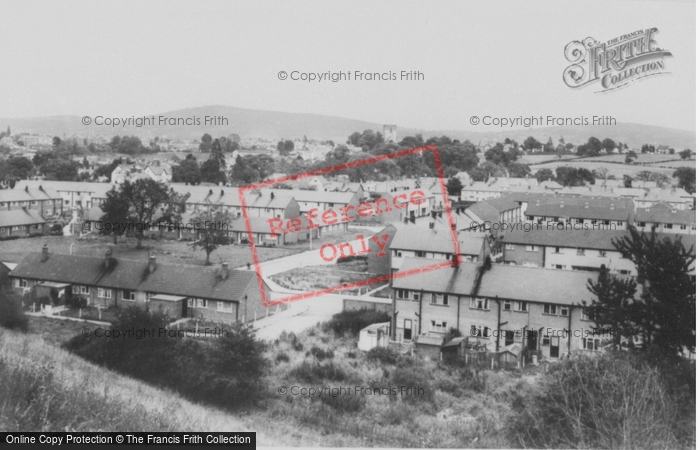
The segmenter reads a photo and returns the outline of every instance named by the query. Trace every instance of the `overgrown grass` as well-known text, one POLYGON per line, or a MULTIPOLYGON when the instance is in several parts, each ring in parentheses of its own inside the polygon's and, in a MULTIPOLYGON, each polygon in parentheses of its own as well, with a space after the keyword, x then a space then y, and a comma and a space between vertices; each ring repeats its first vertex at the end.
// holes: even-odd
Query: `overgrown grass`
MULTIPOLYGON (((524 447, 567 448, 610 448, 614 449, 661 448, 680 448, 694 446, 695 414, 694 377, 691 385, 683 387, 678 374, 666 374, 650 365, 639 355, 627 353, 609 353, 597 358, 579 356, 552 366, 537 389, 517 400, 511 424, 511 432, 524 447)), ((685 370, 694 374, 694 364, 685 370)))

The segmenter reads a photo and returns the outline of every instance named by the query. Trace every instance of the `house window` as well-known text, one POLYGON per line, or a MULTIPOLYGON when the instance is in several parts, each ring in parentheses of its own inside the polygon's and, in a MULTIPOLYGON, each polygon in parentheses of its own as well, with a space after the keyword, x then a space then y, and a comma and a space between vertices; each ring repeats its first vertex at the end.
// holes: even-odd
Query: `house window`
POLYGON ((588 321, 592 320, 591 317, 591 316, 587 311, 583 310, 581 312, 581 320, 588 321))
POLYGON ((200 308, 206 308, 208 307, 208 303, 207 300, 198 298, 197 301, 197 307, 200 308))
POLYGON ((431 330, 432 332, 445 333, 447 330, 447 322, 443 321, 441 322, 437 322, 433 319, 431 322, 431 330))
POLYGON ((607 252, 602 250, 600 250, 598 254, 599 257, 605 257, 607 256, 607 252))
POLYGON ((510 301, 504 301, 503 306, 503 310, 505 311, 509 311, 513 310, 511 308, 512 306, 510 301))
POLYGON ((29 286, 28 285, 27 280, 17 278, 19 279, 15 279, 15 287, 21 288, 25 288, 29 286))
POLYGON ((511 244, 506 244, 506 247, 505 245, 506 250, 513 251, 515 250, 515 245, 511 244))
POLYGON ((682 230, 686 230, 687 228, 687 226, 685 225, 680 225, 680 229, 682 230))
POLYGON ((433 293, 431 297, 431 304, 447 306, 449 305, 447 295, 445 294, 441 294, 433 293))
POLYGON ((415 257, 424 257, 426 256, 425 251, 416 251, 415 253, 415 257))
POLYGON ((585 256, 585 249, 581 248, 577 248, 576 251, 578 256, 585 256))
POLYGON ((584 219, 577 219, 577 223, 579 224, 583 224, 584 223, 584 219))
POLYGON ((194 308, 195 306, 195 299, 189 298, 187 300, 187 304, 188 308, 194 308))
POLYGON ((637 226, 643 228, 647 225, 646 224, 645 222, 638 222, 637 226))
POLYGON ((618 226, 622 227, 623 225, 623 221, 617 221, 617 226, 618 226))
POLYGON ((582 343, 582 349, 587 350, 597 351, 601 350, 600 339, 601 338, 597 338, 587 337, 586 338, 582 338, 581 345, 582 343))
POLYGON ((109 289, 98 288, 98 297, 103 298, 111 298, 112 296, 112 291, 109 289))
POLYGON ((479 325, 472 325, 470 331, 470 336, 475 337, 481 337, 488 338, 489 336, 489 328, 485 326, 479 325))
POLYGON ((556 269, 557 270, 561 270, 563 269, 563 265, 557 264, 552 264, 552 268, 556 269))
POLYGON ((619 273, 622 275, 628 275, 632 272, 629 270, 619 270, 619 273))
POLYGON ((591 220, 591 224, 595 226, 598 222, 596 219, 592 219, 594 220, 591 220))
POLYGON ((487 310, 489 309, 488 304, 488 299, 478 298, 472 298, 471 301, 471 308, 474 309, 487 310))
POLYGON ((514 306, 515 311, 523 312, 527 312, 528 308, 528 304, 526 302, 522 301, 516 301, 514 305, 514 306))
POLYGON ((671 229, 673 228, 673 224, 664 224, 664 229, 671 229))
POLYGON ((552 315, 556 315, 557 313, 557 306, 555 305, 544 304, 544 314, 552 315))
POLYGON ((136 300, 135 296, 135 292, 130 290, 123 290, 122 293, 122 300, 129 301, 134 301, 136 300))
POLYGON ((556 254, 562 253, 560 247, 554 247, 554 253, 558 253, 556 254))
POLYGON ((402 252, 398 250, 394 250, 394 256, 398 257, 402 257, 402 252))
POLYGON ((400 299, 410 299, 410 291, 402 289, 397 289, 396 292, 397 298, 400 299))
POLYGON ((530 215, 526 216, 526 217, 528 221, 532 221, 534 220, 534 216, 529 216, 530 215))
POLYGON ((230 302, 226 302, 218 301, 217 304, 217 310, 218 312, 231 313, 233 312, 233 304, 230 302))
POLYGON ((560 309, 560 314, 563 316, 569 316, 569 307, 567 306, 562 306, 560 309))

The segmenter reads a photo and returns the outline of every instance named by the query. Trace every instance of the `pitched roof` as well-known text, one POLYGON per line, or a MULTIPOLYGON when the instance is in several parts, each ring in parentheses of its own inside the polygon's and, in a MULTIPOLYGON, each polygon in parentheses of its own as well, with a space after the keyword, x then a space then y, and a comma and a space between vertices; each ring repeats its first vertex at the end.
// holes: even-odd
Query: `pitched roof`
MULTIPOLYGON (((544 303, 561 304, 579 303, 583 300, 589 300, 592 295, 586 287, 588 279, 595 275, 581 271, 568 271, 495 264, 483 275, 478 293, 478 297, 484 297, 544 303)), ((478 263, 463 262, 458 266, 441 268, 394 279, 393 284, 394 288, 470 296, 472 292, 479 265, 478 263)), ((433 261, 414 258, 405 258, 400 270, 401 272, 426 266, 434 263, 433 261)))
MULTIPOLYGON (((452 234, 447 228, 439 225, 434 229, 429 229, 426 227, 421 228, 418 225, 394 223, 397 230, 390 244, 391 249, 397 249, 413 251, 423 251, 453 254, 455 250, 452 234)), ((477 255, 481 253, 484 245, 485 235, 482 233, 463 233, 458 235, 460 253, 466 255, 477 255)))
POLYGON ((62 197, 53 189, 49 187, 40 186, 38 187, 31 187, 25 186, 19 190, 18 188, 12 189, 4 189, 0 190, 0 203, 11 201, 37 201, 55 199, 61 199, 62 197))
POLYGON ((21 188, 22 190, 26 185, 30 188, 38 188, 42 185, 44 189, 49 188, 59 193, 62 192, 87 192, 104 196, 104 195, 115 186, 109 183, 89 182, 55 181, 51 180, 21 180, 17 182, 15 189, 21 188))
POLYGON ((692 225, 696 223, 695 210, 678 210, 665 203, 658 203, 648 208, 638 208, 635 217, 635 221, 640 222, 649 222, 658 223, 677 224, 692 225))
POLYGON ((529 216, 558 217, 568 217, 573 218, 607 220, 624 221, 630 218, 634 215, 634 204, 631 198, 597 197, 579 197, 547 196, 527 203, 525 214, 529 216))
POLYGON ((1 211, 0 214, 0 227, 16 226, 40 224, 46 223, 37 211, 29 209, 19 209, 21 210, 1 211))
POLYGON ((529 231, 522 229, 511 229, 499 230, 499 239, 504 243, 528 245, 535 245, 555 247, 595 249, 602 250, 616 250, 612 243, 614 239, 618 239, 629 235, 628 231, 620 230, 601 230, 547 229, 543 227, 539 229, 535 227, 529 231))
POLYGON ((90 257, 49 253, 47 258, 41 252, 28 254, 9 275, 15 277, 26 278, 118 289, 125 289, 219 300, 238 301, 242 300, 246 290, 258 275, 253 271, 227 269, 228 276, 222 277, 222 268, 218 266, 187 266, 156 263, 155 271, 150 273, 148 260, 129 260, 113 258, 110 265, 105 264, 105 258, 90 257))

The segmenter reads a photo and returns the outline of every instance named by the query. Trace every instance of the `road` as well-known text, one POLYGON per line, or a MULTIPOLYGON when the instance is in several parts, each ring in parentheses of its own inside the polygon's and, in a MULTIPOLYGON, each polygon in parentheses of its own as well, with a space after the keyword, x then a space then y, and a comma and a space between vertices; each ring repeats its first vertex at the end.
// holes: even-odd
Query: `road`
MULTIPOLYGON (((257 336, 262 339, 271 341, 278 338, 283 331, 297 333, 302 332, 318 323, 330 320, 333 315, 342 311, 342 299, 348 297, 337 294, 325 294, 320 296, 307 299, 294 301, 290 305, 292 311, 283 313, 277 318, 271 316, 256 322, 257 336)), ((293 268, 317 265, 335 264, 335 260, 329 262, 322 259, 318 248, 309 251, 263 262, 260 266, 263 277, 270 287, 272 291, 271 297, 273 300, 302 292, 286 289, 269 280, 270 276, 293 268)), ((360 240, 354 240, 349 243, 356 249, 362 248, 360 240)), ((359 228, 358 233, 365 232, 365 236, 371 236, 366 228, 359 228)), ((241 267, 240 270, 247 270, 247 267, 241 267)), ((382 229, 377 227, 375 233, 382 229)))

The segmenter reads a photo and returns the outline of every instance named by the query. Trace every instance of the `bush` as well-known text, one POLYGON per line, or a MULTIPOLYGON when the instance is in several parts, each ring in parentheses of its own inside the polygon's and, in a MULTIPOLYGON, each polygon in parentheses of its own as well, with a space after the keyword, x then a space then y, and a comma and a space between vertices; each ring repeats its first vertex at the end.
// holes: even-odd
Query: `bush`
POLYGON ((691 403, 694 412, 695 398, 672 391, 658 369, 654 368, 637 355, 628 353, 609 353, 595 358, 579 356, 552 366, 546 374, 539 390, 515 402, 514 418, 511 422, 511 434, 517 438, 517 444, 529 447, 606 448, 678 448, 692 446, 695 426, 691 415, 684 414, 683 410, 691 403))
POLYGON ((158 331, 168 325, 163 315, 146 311, 134 306, 121 312, 112 330, 122 333, 123 339, 111 339, 77 336, 66 344, 67 349, 89 360, 153 384, 174 389, 189 398, 233 409, 255 403, 262 397, 263 388, 262 384, 267 362, 263 356, 265 344, 255 338, 254 331, 248 326, 239 323, 231 326, 227 335, 216 339, 204 339, 164 337, 158 331), (141 330, 157 330, 154 334, 137 333, 141 330))
POLYGON ((422 389, 418 395, 402 395, 402 400, 411 403, 423 403, 434 404, 434 388, 430 377, 423 368, 414 366, 409 366, 405 367, 397 367, 391 375, 391 381, 394 386, 402 386, 407 389, 416 388, 422 389))
POLYGON ((328 393, 324 391, 320 396, 314 398, 320 399, 321 403, 330 407, 337 412, 344 413, 355 413, 360 412, 364 407, 366 401, 364 395, 339 395, 333 396, 332 393, 328 393))
POLYGON ((73 308, 85 308, 87 305, 87 299, 82 297, 72 296, 66 300, 66 306, 73 308))
POLYGON ((338 264, 346 263, 359 260, 360 261, 367 261, 367 256, 361 255, 353 255, 351 256, 339 257, 336 261, 337 265, 338 264))
POLYGON ((325 359, 331 359, 335 356, 334 355, 333 351, 329 349, 328 350, 324 350, 316 346, 313 346, 310 351, 309 353, 319 360, 320 361, 324 360, 325 359))
POLYGON ((281 353, 281 352, 277 354, 275 360, 276 363, 283 362, 289 362, 290 360, 289 356, 285 353, 281 353))
POLYGON ((367 354, 367 360, 375 360, 387 364, 394 364, 398 361, 399 355, 396 351, 387 347, 373 347, 367 354))
POLYGON ((28 319, 23 310, 21 304, 21 300, 14 295, 0 289, 0 326, 10 329, 26 332, 28 329, 28 319))
POLYGON ((331 330, 337 335, 341 335, 347 332, 356 335, 362 329, 369 325, 376 323, 389 322, 390 318, 388 314, 384 312, 365 309, 348 310, 334 315, 330 321, 325 323, 325 327, 331 330))
POLYGON ((317 384, 323 382, 324 380, 339 381, 344 381, 350 379, 349 375, 339 366, 332 363, 322 364, 305 360, 289 372, 289 375, 301 381, 313 384, 317 384))

